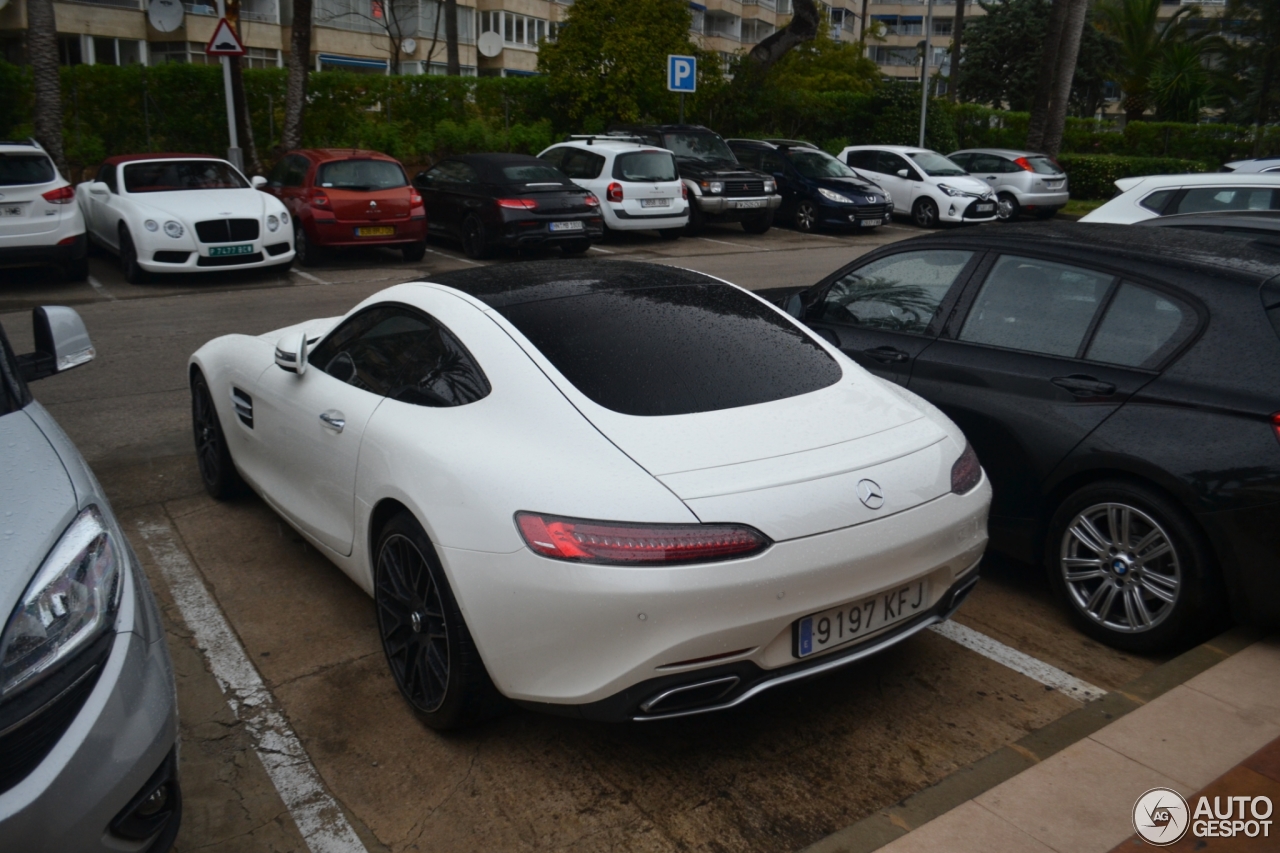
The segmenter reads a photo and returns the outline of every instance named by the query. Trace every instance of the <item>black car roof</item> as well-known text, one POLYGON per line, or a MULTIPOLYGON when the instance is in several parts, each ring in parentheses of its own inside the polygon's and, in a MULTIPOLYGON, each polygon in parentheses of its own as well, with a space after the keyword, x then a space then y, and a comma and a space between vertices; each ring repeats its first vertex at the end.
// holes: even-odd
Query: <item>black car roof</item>
POLYGON ((1174 228, 1139 228, 1127 225, 1094 223, 1051 222, 985 226, 977 233, 967 229, 917 239, 949 243, 978 244, 988 248, 1027 248, 1033 250, 1051 249, 1068 254, 1074 253, 1151 263, 1161 267, 1195 268, 1220 274, 1226 273, 1255 283, 1280 275, 1280 251, 1265 243, 1225 235, 1174 228))
MULTIPOLYGON (((550 163, 537 157, 522 154, 500 153, 483 153, 458 155, 449 159, 465 163, 473 167, 483 182, 500 184, 511 183, 503 174, 501 170, 505 167, 531 165, 545 168, 556 169, 550 163)), ((568 177, 563 177, 564 184, 572 184, 568 177)))
POLYGON ((663 287, 715 284, 719 281, 704 274, 661 264, 627 261, 585 260, 550 260, 522 264, 494 265, 445 273, 432 277, 430 281, 464 292, 494 308, 605 291, 637 290, 663 287))

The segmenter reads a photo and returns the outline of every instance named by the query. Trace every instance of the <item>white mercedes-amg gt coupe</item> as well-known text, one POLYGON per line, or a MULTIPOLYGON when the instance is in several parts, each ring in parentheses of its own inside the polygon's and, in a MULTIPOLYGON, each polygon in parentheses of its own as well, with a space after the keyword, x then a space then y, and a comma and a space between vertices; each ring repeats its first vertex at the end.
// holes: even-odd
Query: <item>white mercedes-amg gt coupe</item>
POLYGON ((605 721, 666 718, 735 706, 768 688, 849 664, 947 618, 974 586, 985 545, 990 486, 959 428, 920 397, 871 375, 783 312, 745 290, 703 274, 653 264, 576 260, 477 268, 384 289, 341 317, 314 320, 256 337, 230 334, 207 343, 189 360, 195 439, 201 475, 212 496, 227 499, 247 485, 373 597, 389 667, 404 697, 429 725, 446 729, 484 718, 509 700, 540 710, 605 721))

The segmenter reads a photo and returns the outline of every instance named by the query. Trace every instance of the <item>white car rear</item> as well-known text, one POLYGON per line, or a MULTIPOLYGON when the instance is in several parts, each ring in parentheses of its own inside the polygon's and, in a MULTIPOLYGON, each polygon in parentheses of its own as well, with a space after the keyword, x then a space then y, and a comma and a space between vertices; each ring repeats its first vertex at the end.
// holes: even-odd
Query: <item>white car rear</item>
POLYGON ((1121 193, 1081 218, 1082 222, 1130 224, 1165 215, 1280 210, 1280 173, 1203 173, 1199 174, 1165 175, 1125 178, 1114 182, 1121 193))
POLYGON ((677 239, 688 220, 687 190, 680 178, 674 155, 668 150, 644 144, 636 137, 598 136, 582 136, 544 150, 539 157, 553 164, 578 185, 593 192, 601 202, 600 209, 608 230, 658 230, 667 239, 677 239))
POLYGON ((68 279, 81 282, 87 277, 87 247, 84 217, 75 201, 75 192, 67 181, 62 178, 52 160, 34 140, 24 142, 0 142, 0 267, 53 265, 59 268, 68 279))
POLYGON ((941 224, 991 221, 997 217, 996 195, 986 183, 968 175, 964 169, 937 152, 913 146, 850 146, 842 150, 838 158, 891 193, 894 203, 895 213, 910 216, 913 222, 920 227, 935 227, 941 224))

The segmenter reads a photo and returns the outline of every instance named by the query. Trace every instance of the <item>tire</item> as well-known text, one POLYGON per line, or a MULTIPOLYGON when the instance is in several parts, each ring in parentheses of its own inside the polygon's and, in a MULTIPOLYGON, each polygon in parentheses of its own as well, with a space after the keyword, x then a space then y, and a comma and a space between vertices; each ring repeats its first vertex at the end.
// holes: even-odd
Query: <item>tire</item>
POLYGON ((471 725, 501 713, 507 705, 490 680, 432 544, 416 519, 405 511, 394 516, 379 533, 375 553, 375 604, 380 638, 390 671, 403 697, 423 722, 434 729, 447 730, 471 725))
POLYGON ((1192 518, 1166 494, 1136 482, 1113 480, 1089 484, 1067 497, 1050 520, 1045 559, 1053 585, 1079 627, 1086 634, 1109 645, 1132 652, 1150 653, 1192 643, 1203 633, 1217 628, 1221 598, 1210 548, 1192 518))
POLYGON ((912 220, 920 228, 933 228, 939 225, 939 213, 937 205, 931 198, 919 198, 912 207, 912 220))
POLYGON ((816 206, 810 200, 801 200, 796 206, 793 216, 793 220, 796 230, 805 233, 811 233, 816 230, 818 216, 816 206))
POLYGON ((1000 221, 1007 222, 1014 222, 1020 217, 1021 211, 1021 206, 1015 197, 1009 193, 1000 193, 997 197, 997 217, 1000 221))
POLYGON ((591 244, 589 240, 582 240, 561 244, 560 249, 564 256, 575 256, 582 255, 590 249, 591 244))
POLYGON ((696 236, 704 230, 707 224, 707 220, 705 215, 695 203, 691 203, 689 210, 689 218, 688 222, 684 228, 684 234, 691 236, 696 236))
POLYGON ((201 478, 208 493, 217 500, 226 500, 238 496, 246 491, 246 485, 234 466, 216 408, 206 380, 198 370, 191 382, 192 402, 192 419, 198 466, 201 478))
POLYGON ((494 254, 483 223, 474 215, 470 215, 462 224, 462 242, 464 251, 467 256, 473 259, 481 260, 490 258, 494 254))
POLYGON ((426 252, 426 243, 425 239, 419 242, 403 246, 401 250, 404 260, 409 263, 416 263, 422 261, 426 252))
POLYGON ((88 258, 87 253, 84 257, 70 260, 63 268, 62 272, 66 281, 71 282, 82 282, 86 280, 89 273, 88 258))
POLYGON ((122 271, 127 282, 131 284, 141 284, 149 281, 149 274, 139 265, 136 248, 127 229, 121 224, 119 234, 119 255, 122 271))
POLYGON ((745 220, 741 224, 744 231, 750 234, 763 234, 771 229, 773 222, 773 213, 770 212, 760 216, 745 220))
POLYGON ((294 222, 294 236, 295 258, 301 265, 309 267, 317 265, 322 259, 322 250, 313 244, 306 234, 304 226, 295 217, 294 222))
POLYGON ((662 240, 669 241, 673 241, 678 239, 685 233, 685 229, 681 228, 671 228, 667 229, 660 229, 658 232, 662 240))

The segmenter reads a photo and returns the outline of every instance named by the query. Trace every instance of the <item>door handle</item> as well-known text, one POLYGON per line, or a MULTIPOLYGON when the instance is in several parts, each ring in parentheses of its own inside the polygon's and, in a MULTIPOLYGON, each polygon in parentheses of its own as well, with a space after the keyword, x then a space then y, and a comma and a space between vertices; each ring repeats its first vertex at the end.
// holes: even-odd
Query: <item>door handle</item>
POLYGON ((333 429, 336 432, 341 433, 345 426, 345 416, 340 412, 336 410, 330 410, 320 414, 319 417, 326 427, 333 429))
POLYGON ((1091 376, 1083 375, 1068 375, 1070 376, 1053 378, 1050 382, 1078 397, 1087 397, 1108 396, 1116 392, 1116 386, 1112 383, 1101 381, 1091 376))
POLYGON ((867 349, 863 350, 863 353, 873 359, 885 363, 899 363, 908 361, 910 357, 908 353, 890 346, 882 346, 875 348, 867 349))

